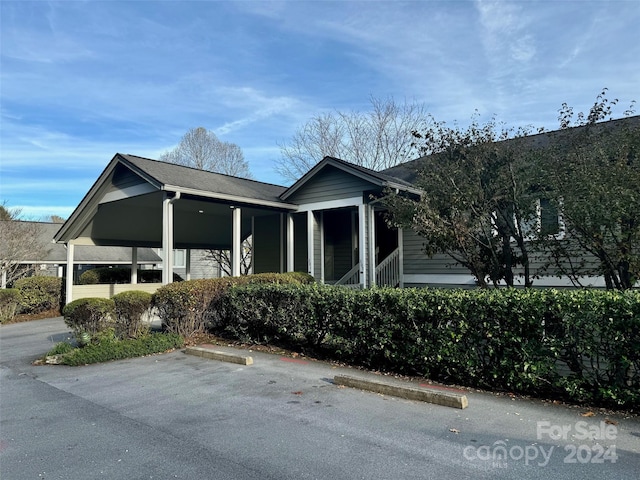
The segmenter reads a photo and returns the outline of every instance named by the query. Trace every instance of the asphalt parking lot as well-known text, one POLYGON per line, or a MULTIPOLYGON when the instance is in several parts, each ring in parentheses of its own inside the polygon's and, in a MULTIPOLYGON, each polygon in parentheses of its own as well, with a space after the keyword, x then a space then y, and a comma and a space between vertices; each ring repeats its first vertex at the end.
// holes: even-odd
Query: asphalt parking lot
POLYGON ((468 391, 469 406, 463 410, 363 391, 334 384, 334 376, 351 370, 305 359, 249 351, 255 364, 245 366, 188 355, 184 351, 83 367, 35 366, 31 362, 70 334, 60 318, 0 326, 0 478, 5 479, 220 479, 448 479, 582 479, 587 478, 638 479, 640 470, 640 419, 593 410, 594 416, 583 416, 589 409, 468 391))

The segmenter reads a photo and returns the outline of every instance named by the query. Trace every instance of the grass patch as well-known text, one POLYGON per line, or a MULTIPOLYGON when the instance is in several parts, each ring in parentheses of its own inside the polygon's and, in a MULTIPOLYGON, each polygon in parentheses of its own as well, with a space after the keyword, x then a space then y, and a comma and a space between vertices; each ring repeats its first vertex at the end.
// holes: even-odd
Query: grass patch
POLYGON ((164 352, 173 349, 183 347, 185 338, 177 334, 154 333, 135 339, 129 339, 119 340, 111 338, 103 338, 97 343, 92 343, 85 346, 76 348, 65 342, 57 344, 46 356, 60 355, 58 363, 66 365, 76 366, 137 357, 164 352))

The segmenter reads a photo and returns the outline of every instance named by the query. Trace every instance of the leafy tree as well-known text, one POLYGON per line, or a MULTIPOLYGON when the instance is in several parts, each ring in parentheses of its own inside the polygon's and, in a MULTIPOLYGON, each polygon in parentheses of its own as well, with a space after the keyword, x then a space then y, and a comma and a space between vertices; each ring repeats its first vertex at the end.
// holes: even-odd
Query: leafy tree
POLYGON ((280 146, 282 156, 277 162, 276 170, 286 179, 295 181, 326 156, 333 156, 355 164, 377 170, 389 168, 411 159, 412 132, 420 129, 429 119, 424 106, 416 103, 397 103, 393 99, 381 100, 371 97, 371 110, 367 112, 330 112, 313 117, 298 129, 290 141, 280 146))
POLYGON ((513 130, 498 125, 494 119, 481 126, 476 116, 468 128, 449 127, 443 122, 432 122, 427 130, 415 133, 415 146, 421 154, 426 155, 413 163, 417 176, 417 185, 426 192, 418 201, 394 193, 388 197, 387 204, 390 209, 392 222, 413 229, 423 236, 425 252, 430 256, 444 252, 473 274, 479 286, 502 283, 513 286, 517 276, 522 275, 524 286, 532 286, 533 277, 530 267, 529 237, 532 223, 535 217, 537 192, 532 159, 534 151, 520 148, 530 130, 526 129, 513 130), (508 138, 516 139, 505 143, 508 138))
POLYGON ((19 220, 21 209, 7 209, 4 203, 0 208, 0 270, 6 277, 7 284, 12 285, 15 281, 32 273, 33 269, 24 266, 21 262, 27 260, 36 260, 42 258, 48 253, 48 249, 41 243, 38 226, 35 222, 28 222, 19 220))
POLYGON ((159 160, 176 164, 213 172, 244 178, 251 178, 248 164, 240 147, 235 144, 219 140, 215 133, 202 127, 190 129, 182 138, 177 147, 162 154, 159 160))
POLYGON ((587 114, 578 113, 574 122, 573 109, 565 103, 560 110, 559 120, 562 129, 553 135, 555 145, 547 159, 545 168, 554 174, 549 176, 550 196, 563 215, 565 238, 540 238, 541 247, 549 254, 550 261, 548 267, 556 274, 569 276, 576 285, 581 285, 582 277, 596 275, 603 276, 608 288, 623 289, 632 288, 640 279, 640 116, 632 117, 633 105, 623 113, 625 117, 611 122, 617 99, 609 100, 605 88, 587 114))

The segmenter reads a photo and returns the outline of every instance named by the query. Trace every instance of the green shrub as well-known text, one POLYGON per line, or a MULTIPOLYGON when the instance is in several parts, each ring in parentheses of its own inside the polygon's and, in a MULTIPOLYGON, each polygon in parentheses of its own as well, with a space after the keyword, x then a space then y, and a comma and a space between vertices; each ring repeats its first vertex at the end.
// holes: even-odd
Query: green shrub
POLYGON ((209 305, 226 289, 232 284, 228 277, 217 279, 201 279, 174 283, 163 286, 154 293, 152 303, 162 322, 163 329, 171 333, 175 333, 187 337, 204 332, 212 321, 212 310, 209 305))
POLYGON ((129 337, 134 338, 147 334, 149 330, 148 313, 151 307, 152 294, 141 291, 126 291, 118 294, 113 297, 115 318, 115 333, 117 337, 123 338, 129 337))
POLYGON ((38 313, 54 309, 60 308, 62 300, 62 278, 43 276, 35 276, 20 279, 16 281, 14 287, 20 291, 21 298, 20 309, 21 313, 38 313))
POLYGON ((46 356, 50 356, 61 355, 66 354, 74 350, 74 348, 70 343, 66 342, 59 342, 48 352, 47 352, 46 356))
POLYGON ((100 275, 97 269, 92 269, 84 272, 79 276, 78 283, 81 285, 91 285, 100 283, 100 275))
POLYGON ((381 289, 355 290, 315 285, 266 285, 245 283, 225 289, 209 307, 216 312, 203 310, 202 316, 219 317, 213 325, 215 333, 249 342, 299 346, 321 355, 374 369, 428 377, 435 380, 496 390, 502 390, 616 407, 632 408, 640 402, 640 292, 570 291, 522 289, 468 290, 422 289, 381 289))
POLYGON ((0 289, 0 323, 8 322, 14 318, 21 301, 20 291, 17 289, 0 289))
POLYGON ((63 310, 63 314, 65 323, 73 332, 79 342, 86 343, 86 335, 92 337, 101 332, 115 327, 114 315, 115 305, 113 299, 95 298, 82 298, 74 301, 66 305, 63 310))
MULTIPOLYGON (((79 278, 79 284, 83 285, 88 284, 128 284, 131 280, 131 268, 116 267, 118 268, 100 267, 83 272, 79 278)), ((138 269, 138 283, 160 283, 162 280, 162 270, 154 270, 138 269)), ((182 279, 178 274, 174 273, 174 282, 182 281, 182 279)))
POLYGON ((264 273, 237 277, 227 277, 212 279, 201 279, 169 284, 158 289, 154 294, 152 303, 162 321, 163 327, 166 331, 179 334, 188 337, 194 334, 203 332, 219 324, 224 316, 221 311, 222 306, 221 300, 228 290, 235 285, 260 284, 294 284, 299 285, 309 279, 299 274, 295 275, 287 274, 264 273))
POLYGON ((128 339, 120 340, 103 338, 99 343, 92 343, 81 348, 76 348, 62 356, 60 363, 73 366, 83 365, 122 359, 137 357, 163 352, 173 349, 182 347, 184 344, 184 338, 175 334, 164 334, 158 333, 144 336, 134 339, 128 339))

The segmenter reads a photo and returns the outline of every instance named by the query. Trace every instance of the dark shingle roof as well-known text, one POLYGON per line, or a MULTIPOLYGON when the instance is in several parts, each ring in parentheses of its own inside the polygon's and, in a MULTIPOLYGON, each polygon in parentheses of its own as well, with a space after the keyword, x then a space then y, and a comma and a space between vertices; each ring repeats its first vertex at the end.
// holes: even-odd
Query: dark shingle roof
POLYGON ((253 199, 274 202, 280 202, 279 195, 285 191, 286 187, 261 182, 197 169, 127 154, 118 154, 119 157, 131 166, 162 185, 166 185, 225 195, 231 195, 253 199))
MULTIPOLYGON (((640 129, 640 116, 632 116, 591 125, 587 127, 583 126, 547 132, 509 139, 503 142, 510 144, 515 148, 547 148, 553 145, 568 145, 571 136, 587 128, 594 128, 596 132, 603 131, 607 129, 613 129, 624 126, 634 129, 640 129)), ((406 162, 382 171, 380 173, 394 177, 410 183, 416 181, 419 170, 425 166, 430 159, 438 158, 436 154, 406 162)))

